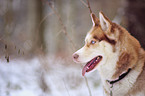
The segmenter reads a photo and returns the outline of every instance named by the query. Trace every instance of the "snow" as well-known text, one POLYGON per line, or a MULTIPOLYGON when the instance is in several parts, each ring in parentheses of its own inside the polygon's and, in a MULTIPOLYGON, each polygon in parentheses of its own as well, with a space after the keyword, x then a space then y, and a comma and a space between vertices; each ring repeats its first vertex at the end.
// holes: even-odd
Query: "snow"
MULTIPOLYGON (((30 60, 25 60, 21 59, 17 60, 12 60, 8 63, 4 60, 0 60, 0 96, 89 96, 89 93, 88 88, 86 85, 84 77, 81 76, 81 68, 77 66, 71 65, 67 65, 66 67, 65 61, 60 58, 57 59, 57 62, 54 58, 47 56, 49 57, 45 58, 46 62, 41 59, 37 57, 34 58, 30 60)), ((101 84, 100 79, 97 72, 93 72, 87 76, 90 89, 91 89, 92 96, 103 96, 103 92, 100 82, 101 84)))

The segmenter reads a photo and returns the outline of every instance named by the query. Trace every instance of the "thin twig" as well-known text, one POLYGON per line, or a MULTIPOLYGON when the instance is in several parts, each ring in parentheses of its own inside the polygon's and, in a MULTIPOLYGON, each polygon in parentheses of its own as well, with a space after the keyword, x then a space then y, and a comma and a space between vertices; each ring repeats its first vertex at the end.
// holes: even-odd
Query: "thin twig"
POLYGON ((63 29, 61 29, 61 30, 57 32, 56 37, 60 35, 63 31, 63 29))
MULTIPOLYGON (((92 96, 91 90, 89 86, 87 77, 85 75, 84 78, 89 92, 89 96, 92 96)), ((81 65, 81 69, 83 67, 82 63, 81 65)))
POLYGON ((57 11, 52 5, 50 2, 46 1, 47 3, 50 7, 54 13, 57 17, 59 22, 62 27, 63 31, 62 31, 66 36, 71 44, 72 44, 73 50, 77 49, 76 48, 75 45, 72 40, 70 36, 69 37, 68 33, 66 29, 66 26, 64 25, 62 20, 61 17, 57 11))
POLYGON ((92 12, 90 5, 89 0, 87 0, 87 3, 86 3, 82 0, 80 0, 84 5, 85 7, 86 5, 87 9, 88 7, 91 14, 92 12))
POLYGON ((68 89, 66 86, 66 84, 63 78, 63 82, 66 90, 68 94, 68 96, 70 96, 68 89))
MULTIPOLYGON (((40 31, 40 28, 44 22, 49 16, 53 14, 53 12, 52 12, 48 14, 44 17, 42 19, 38 25, 38 27, 36 29, 37 35, 40 31)), ((38 38, 36 38, 36 41, 38 41, 38 38)))
POLYGON ((89 0, 87 0, 87 2, 90 13, 92 13, 92 11, 90 5, 89 0))
POLYGON ((92 96, 91 90, 89 86, 88 81, 86 76, 84 76, 85 80, 89 93, 90 96, 92 96))
POLYGON ((53 12, 52 12, 48 14, 43 18, 42 19, 39 24, 38 29, 39 30, 41 25, 48 17, 49 16, 53 14, 53 12))
POLYGON ((87 8, 88 6, 83 0, 80 0, 87 8))

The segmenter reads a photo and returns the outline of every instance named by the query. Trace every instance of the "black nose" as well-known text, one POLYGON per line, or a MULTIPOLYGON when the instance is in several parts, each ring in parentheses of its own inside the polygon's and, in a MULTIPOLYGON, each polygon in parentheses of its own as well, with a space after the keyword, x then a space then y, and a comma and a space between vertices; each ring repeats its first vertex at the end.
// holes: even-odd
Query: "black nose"
POLYGON ((73 58, 76 59, 78 59, 79 55, 77 54, 73 54, 73 58))

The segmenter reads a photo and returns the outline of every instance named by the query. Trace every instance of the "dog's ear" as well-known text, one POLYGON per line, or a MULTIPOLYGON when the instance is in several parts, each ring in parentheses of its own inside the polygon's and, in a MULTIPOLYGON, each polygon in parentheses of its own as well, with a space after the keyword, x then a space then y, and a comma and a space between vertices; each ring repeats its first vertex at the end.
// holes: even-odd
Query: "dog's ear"
POLYGON ((94 26, 98 26, 99 24, 99 19, 92 13, 91 12, 91 17, 93 25, 94 26))
POLYGON ((104 12, 99 12, 100 25, 101 25, 102 30, 106 32, 107 31, 111 28, 111 21, 102 13, 104 12))

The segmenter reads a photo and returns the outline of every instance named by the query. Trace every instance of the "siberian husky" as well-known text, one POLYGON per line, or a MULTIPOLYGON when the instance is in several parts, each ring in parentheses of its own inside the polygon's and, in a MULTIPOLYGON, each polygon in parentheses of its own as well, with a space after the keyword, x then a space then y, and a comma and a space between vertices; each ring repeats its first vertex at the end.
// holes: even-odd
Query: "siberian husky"
POLYGON ((103 85, 105 95, 108 96, 145 96, 145 53, 144 49, 142 49, 140 44, 139 41, 129 34, 127 30, 119 25, 116 24, 112 22, 101 12, 99 14, 99 20, 92 12, 91 17, 93 25, 91 29, 87 34, 85 40, 85 45, 80 49, 73 54, 73 58, 76 63, 86 63, 82 70, 82 75, 84 76, 86 72, 87 73, 97 69, 99 71, 103 85))

